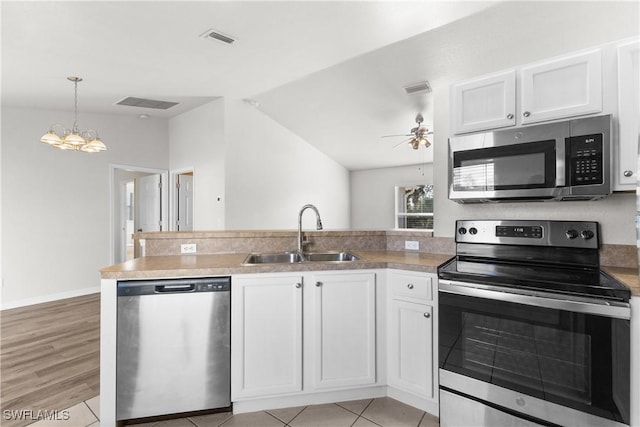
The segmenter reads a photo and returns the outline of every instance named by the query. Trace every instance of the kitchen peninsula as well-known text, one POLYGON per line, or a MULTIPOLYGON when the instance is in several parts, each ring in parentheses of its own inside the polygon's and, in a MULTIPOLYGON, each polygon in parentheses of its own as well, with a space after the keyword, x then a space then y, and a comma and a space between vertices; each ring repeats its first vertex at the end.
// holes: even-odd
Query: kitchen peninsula
MULTIPOLYGON (((304 232, 310 241, 308 252, 333 251, 348 251, 360 258, 354 261, 243 265, 249 253, 281 252, 295 249, 296 233, 292 231, 207 231, 198 232, 139 233, 137 237, 145 256, 102 269, 101 396, 101 419, 104 426, 116 425, 116 320, 117 281, 133 280, 232 276, 232 296, 260 286, 292 281, 291 295, 295 295, 294 285, 300 283, 303 293, 298 297, 300 316, 299 342, 292 341, 299 354, 292 358, 300 363, 300 369, 295 374, 288 389, 248 386, 238 378, 252 361, 251 355, 240 358, 232 335, 232 399, 235 413, 272 408, 372 397, 389 396, 438 416, 437 351, 437 266, 449 259, 455 251, 453 239, 433 237, 430 233, 398 231, 338 231, 304 232), (332 363, 331 356, 318 351, 318 334, 332 325, 317 322, 323 303, 339 314, 335 301, 317 299, 318 291, 330 297, 332 291, 355 283, 351 294, 354 312, 361 314, 357 336, 367 336, 358 355, 364 358, 352 375, 332 363), (405 351, 421 351, 422 366, 408 374, 399 368, 404 361, 398 357, 398 347, 405 351), (410 313, 423 322, 407 337, 398 330, 399 317, 410 313), (322 369, 343 373, 344 378, 339 381, 322 375, 322 369), (419 251, 404 251, 405 240, 419 241, 419 251), (183 244, 195 245, 197 254, 179 255, 183 244), (422 349, 414 343, 425 342, 422 349)), ((614 266, 607 271, 631 287, 635 300, 640 296, 640 289, 634 267, 618 260, 628 259, 626 246, 609 245, 601 257, 614 266)), ((243 307, 234 300, 233 315, 239 317, 243 307)), ((251 314, 245 310, 244 317, 231 319, 235 326, 251 314)), ((265 364, 264 355, 253 355, 265 364)), ((234 327, 234 335, 240 333, 241 327, 234 327)))

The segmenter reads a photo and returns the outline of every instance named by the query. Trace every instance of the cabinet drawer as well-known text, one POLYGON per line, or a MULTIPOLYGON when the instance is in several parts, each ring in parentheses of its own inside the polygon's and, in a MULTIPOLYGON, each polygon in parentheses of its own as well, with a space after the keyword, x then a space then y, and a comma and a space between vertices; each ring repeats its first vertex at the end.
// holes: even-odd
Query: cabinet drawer
POLYGON ((429 275, 416 273, 394 273, 389 274, 389 280, 391 296, 392 298, 399 297, 406 297, 424 300, 433 300, 433 283, 432 279, 429 275))

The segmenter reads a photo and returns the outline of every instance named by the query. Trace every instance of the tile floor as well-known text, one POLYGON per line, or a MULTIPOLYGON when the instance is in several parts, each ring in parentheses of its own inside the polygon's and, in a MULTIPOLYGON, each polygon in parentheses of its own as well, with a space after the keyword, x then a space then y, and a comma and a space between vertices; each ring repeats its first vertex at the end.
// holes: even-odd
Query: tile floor
MULTIPOLYGON (((390 398, 370 399, 281 409, 241 414, 220 413, 136 425, 142 427, 301 427, 373 427, 377 426, 388 427, 434 427, 439 426, 438 418, 390 398)), ((31 425, 35 427, 99 427, 99 396, 68 409, 68 420, 52 421, 44 420, 31 425)))

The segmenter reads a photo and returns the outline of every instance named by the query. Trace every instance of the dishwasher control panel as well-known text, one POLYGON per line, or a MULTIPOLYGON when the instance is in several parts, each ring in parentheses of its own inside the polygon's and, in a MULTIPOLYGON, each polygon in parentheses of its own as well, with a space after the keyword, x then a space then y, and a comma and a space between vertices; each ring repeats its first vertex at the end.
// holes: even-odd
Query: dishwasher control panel
POLYGON ((177 279, 157 280, 139 280, 119 281, 117 285, 118 288, 117 293, 119 297, 132 296, 169 294, 215 292, 230 292, 231 277, 213 277, 211 278, 177 279))

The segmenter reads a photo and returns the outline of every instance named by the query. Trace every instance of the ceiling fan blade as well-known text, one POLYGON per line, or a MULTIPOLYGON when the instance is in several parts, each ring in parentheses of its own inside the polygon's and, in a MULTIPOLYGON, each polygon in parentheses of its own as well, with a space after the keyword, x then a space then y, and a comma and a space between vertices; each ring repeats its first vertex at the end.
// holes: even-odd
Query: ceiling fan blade
POLYGON ((411 134, 398 134, 396 135, 387 135, 381 136, 381 138, 394 137, 401 137, 399 136, 406 137, 414 136, 411 134))
POLYGON ((406 144, 414 138, 410 138, 408 139, 403 141, 393 146, 393 148, 396 148, 404 144, 406 144))

